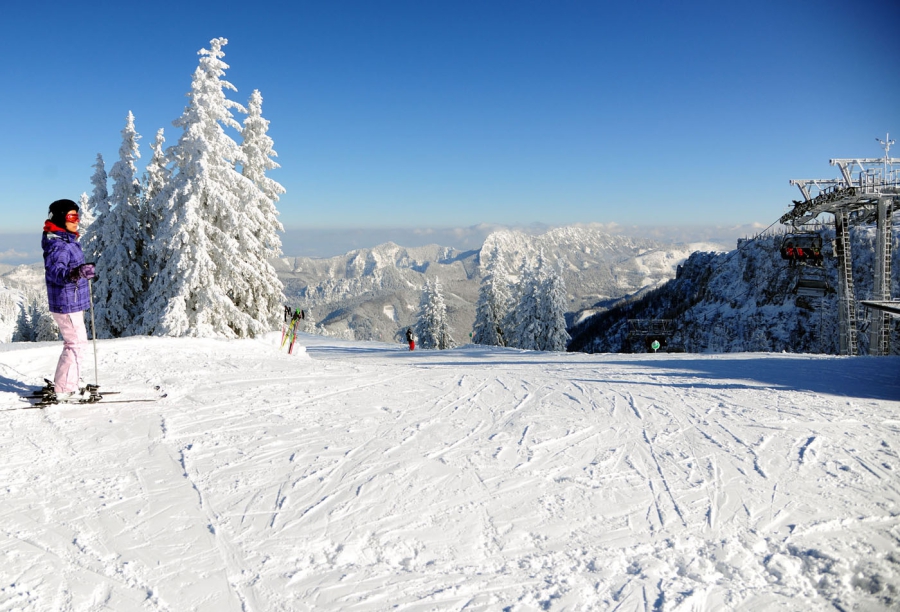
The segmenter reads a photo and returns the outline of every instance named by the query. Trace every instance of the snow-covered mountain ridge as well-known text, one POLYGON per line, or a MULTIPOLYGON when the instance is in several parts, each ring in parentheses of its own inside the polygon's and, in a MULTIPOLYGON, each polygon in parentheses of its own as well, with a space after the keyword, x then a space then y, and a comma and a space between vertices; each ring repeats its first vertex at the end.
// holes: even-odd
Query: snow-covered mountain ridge
POLYGON ((723 249, 721 245, 705 243, 674 245, 610 234, 594 228, 564 226, 537 236, 510 230, 491 232, 479 251, 463 251, 435 245, 425 247, 407 248, 391 243, 353 251, 342 256, 325 259, 299 257, 281 259, 276 268, 285 285, 286 296, 298 305, 311 311, 315 319, 333 333, 350 334, 357 339, 394 340, 413 322, 425 278, 439 277, 447 294, 448 312, 456 339, 466 338, 472 328, 482 267, 493 252, 497 251, 509 270, 515 273, 524 259, 534 259, 540 251, 561 272, 569 296, 571 319, 576 320, 586 308, 596 308, 597 303, 644 291, 674 277, 677 266, 696 250, 723 249))

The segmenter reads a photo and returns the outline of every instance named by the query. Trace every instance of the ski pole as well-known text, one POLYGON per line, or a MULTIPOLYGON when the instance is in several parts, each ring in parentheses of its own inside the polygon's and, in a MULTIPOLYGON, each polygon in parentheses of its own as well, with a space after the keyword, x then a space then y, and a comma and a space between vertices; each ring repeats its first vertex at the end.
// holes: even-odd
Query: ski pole
POLYGON ((88 279, 91 317, 91 324, 93 340, 95 371, 95 386, 99 388, 99 379, 97 361, 97 354, 96 331, 94 315, 94 308, 92 294, 92 279, 88 279))
POLYGON ((284 306, 282 333, 281 345, 283 348, 288 326, 288 318, 290 311, 289 306, 284 306))

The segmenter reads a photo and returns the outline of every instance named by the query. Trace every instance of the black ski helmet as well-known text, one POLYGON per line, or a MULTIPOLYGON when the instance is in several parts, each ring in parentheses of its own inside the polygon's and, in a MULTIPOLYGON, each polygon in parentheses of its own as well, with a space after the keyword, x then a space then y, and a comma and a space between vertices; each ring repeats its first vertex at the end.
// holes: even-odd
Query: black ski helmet
POLYGON ((65 218, 66 214, 73 210, 77 212, 79 211, 79 207, 74 201, 67 199, 60 199, 62 200, 57 200, 50 204, 48 219, 55 225, 61 228, 65 228, 65 218))

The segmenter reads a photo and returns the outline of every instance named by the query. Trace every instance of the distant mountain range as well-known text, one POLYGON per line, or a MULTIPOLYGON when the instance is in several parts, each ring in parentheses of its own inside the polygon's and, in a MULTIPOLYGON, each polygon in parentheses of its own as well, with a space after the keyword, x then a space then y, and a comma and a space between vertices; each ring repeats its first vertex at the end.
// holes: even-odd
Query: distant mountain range
POLYGON ((725 250, 722 245, 707 243, 676 245, 610 234, 590 227, 562 227, 536 236, 506 229, 489 234, 480 250, 463 251, 435 245, 409 248, 389 243, 372 248, 355 250, 341 256, 324 259, 301 257, 280 259, 276 265, 289 302, 307 310, 328 333, 365 340, 399 341, 404 330, 414 323, 425 278, 440 277, 455 340, 459 343, 467 342, 474 320, 483 263, 495 251, 503 260, 506 268, 515 276, 523 259, 536 257, 539 252, 561 271, 570 299, 569 323, 574 323, 624 297, 651 289, 674 277, 677 267, 693 252, 699 250, 725 250))
MULTIPOLYGON (((459 345, 468 342, 474 320, 483 264, 496 251, 515 281, 521 262, 542 252, 546 260, 559 267, 569 296, 568 324, 572 325, 628 296, 639 295, 675 277, 677 268, 695 251, 725 251, 725 245, 710 243, 672 244, 646 239, 610 234, 598 228, 575 226, 552 229, 539 235, 504 229, 489 234, 480 249, 466 251, 435 245, 406 248, 392 242, 330 258, 288 257, 273 262, 284 285, 287 302, 308 311, 311 331, 362 340, 400 341, 406 327, 414 324, 425 279, 437 277, 441 280, 454 338, 459 345)), ((40 264, 13 266, 0 264, 0 295, 8 297, 0 301, 0 341, 10 341, 18 313, 18 305, 26 297, 43 293, 43 270, 40 264)))
MULTIPOLYGON (((799 297, 793 293, 802 270, 788 265, 779 255, 780 237, 771 235, 740 241, 736 250, 714 243, 673 244, 607 233, 603 229, 577 226, 553 229, 538 235, 506 229, 489 233, 480 249, 462 250, 434 245, 409 248, 389 243, 328 258, 292 257, 274 261, 289 303, 305 309, 310 314, 308 331, 361 340, 401 341, 404 330, 415 322, 424 280, 437 277, 441 280, 454 340, 460 345, 470 340, 483 266, 496 252, 515 281, 522 261, 541 254, 561 271, 569 298, 567 321, 572 340, 568 350, 595 352, 647 351, 645 340, 630 333, 629 320, 672 320, 672 326, 663 348, 698 352, 772 351, 838 353, 837 274, 832 249, 833 229, 822 229, 824 269, 830 291, 821 298, 799 297)), ((46 300, 41 264, 14 266, 0 263, 0 342, 10 342, 22 304, 34 299, 46 300)), ((872 289, 874 236, 872 227, 853 227, 851 235, 856 300, 869 299, 872 289)), ((895 229, 892 267, 894 297, 900 296, 900 228, 895 229)), ((866 353, 868 311, 858 306, 859 349, 866 353)), ((900 350, 900 327, 894 325, 893 352, 900 350)))

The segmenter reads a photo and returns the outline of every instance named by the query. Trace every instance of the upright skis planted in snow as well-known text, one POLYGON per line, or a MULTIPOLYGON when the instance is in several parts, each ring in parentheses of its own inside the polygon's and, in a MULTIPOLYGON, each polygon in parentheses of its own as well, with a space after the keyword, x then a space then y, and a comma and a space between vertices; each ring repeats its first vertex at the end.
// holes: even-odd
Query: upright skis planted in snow
POLYGON ((288 342, 288 353, 292 354, 293 347, 296 341, 296 336, 299 329, 300 320, 305 318, 305 311, 298 308, 291 313, 290 308, 286 306, 284 315, 285 321, 283 325, 283 330, 281 346, 283 348, 288 342), (287 324, 289 314, 290 316, 290 322, 287 324), (285 328, 285 324, 288 326, 285 328))
POLYGON ((290 306, 284 306, 284 313, 282 330, 281 345, 283 347, 285 343, 286 334, 289 328, 289 323, 292 323, 291 314, 292 314, 290 306))

